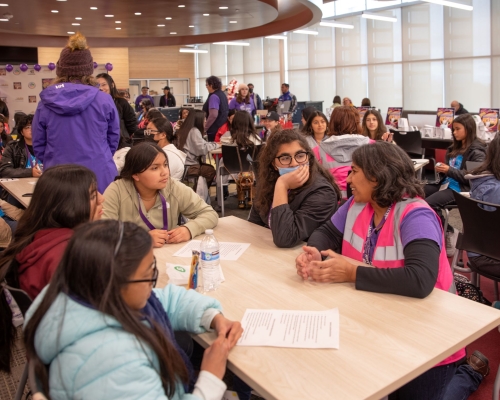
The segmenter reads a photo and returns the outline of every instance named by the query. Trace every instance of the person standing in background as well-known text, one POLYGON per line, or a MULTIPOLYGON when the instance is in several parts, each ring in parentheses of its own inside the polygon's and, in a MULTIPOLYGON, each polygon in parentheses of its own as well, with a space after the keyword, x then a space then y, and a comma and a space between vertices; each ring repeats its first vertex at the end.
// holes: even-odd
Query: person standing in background
POLYGON ((140 112, 141 110, 140 104, 143 99, 149 99, 154 106, 154 99, 148 94, 149 90, 149 87, 145 86, 144 85, 141 89, 141 93, 143 93, 137 97, 135 101, 135 110, 136 112, 140 112))
POLYGON ((67 46, 62 49, 56 70, 57 77, 50 86, 42 91, 32 125, 33 146, 36 158, 47 168, 62 164, 78 164, 91 169, 97 175, 98 191, 102 193, 118 174, 112 157, 118 146, 120 135, 120 122, 118 112, 111 96, 99 90, 94 77, 93 59, 85 38, 80 32, 70 37, 67 46))
POLYGON ((288 110, 283 109, 282 111, 285 112, 289 112, 293 113, 295 110, 297 106, 297 100, 296 96, 289 92, 289 84, 284 82, 281 86, 282 95, 280 96, 278 100, 279 104, 279 107, 281 107, 284 101, 290 101, 290 106, 288 110))
POLYGON ((159 106, 162 107, 175 107, 176 105, 176 100, 175 98, 170 91, 170 87, 166 85, 163 89, 165 95, 161 97, 159 106))
POLYGON ((247 85, 249 90, 250 96, 253 100, 256 108, 258 110, 264 110, 263 103, 260 96, 256 93, 254 93, 254 85, 251 83, 250 83, 247 85))
POLYGON ((209 93, 209 95, 203 107, 206 119, 205 125, 204 127, 209 141, 214 142, 216 134, 220 127, 227 121, 228 113, 228 100, 226 94, 221 90, 222 84, 220 79, 215 76, 211 76, 206 79, 206 87, 209 93))

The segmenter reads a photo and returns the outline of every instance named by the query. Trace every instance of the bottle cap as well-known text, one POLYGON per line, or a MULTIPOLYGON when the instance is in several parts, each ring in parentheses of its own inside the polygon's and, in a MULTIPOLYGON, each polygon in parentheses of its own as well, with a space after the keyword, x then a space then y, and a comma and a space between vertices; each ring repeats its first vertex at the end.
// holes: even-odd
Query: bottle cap
POLYGON ((213 233, 213 229, 206 229, 205 232, 206 235, 212 235, 213 233))

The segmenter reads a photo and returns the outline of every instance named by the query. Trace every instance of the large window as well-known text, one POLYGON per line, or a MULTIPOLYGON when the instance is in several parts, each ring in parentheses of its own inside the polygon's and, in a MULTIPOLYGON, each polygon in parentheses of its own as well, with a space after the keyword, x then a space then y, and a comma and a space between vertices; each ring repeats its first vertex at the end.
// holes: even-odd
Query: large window
MULTIPOLYGON (((468 11, 432 4, 412 4, 414 0, 394 0, 381 2, 373 0, 353 0, 331 3, 324 9, 328 16, 339 16, 337 22, 352 25, 353 29, 312 26, 307 29, 318 32, 317 36, 287 32, 285 40, 251 39, 249 47, 205 45, 211 52, 198 56, 198 75, 200 79, 211 74, 219 74, 225 83, 232 78, 253 83, 260 96, 278 97, 281 81, 286 78, 299 101, 324 101, 324 109, 330 106, 335 95, 351 98, 355 105, 360 105, 362 98, 369 97, 373 105, 381 109, 384 114, 389 106, 402 106, 408 110, 430 110, 449 105, 452 100, 459 100, 470 111, 477 112, 480 107, 500 107, 500 77, 492 72, 500 69, 500 0, 462 0, 462 3, 473 5, 474 11, 468 11), (361 18, 357 13, 365 10, 385 16, 392 15, 398 19, 395 23, 361 18)), ((199 87, 201 92, 205 91, 204 82, 199 87)))

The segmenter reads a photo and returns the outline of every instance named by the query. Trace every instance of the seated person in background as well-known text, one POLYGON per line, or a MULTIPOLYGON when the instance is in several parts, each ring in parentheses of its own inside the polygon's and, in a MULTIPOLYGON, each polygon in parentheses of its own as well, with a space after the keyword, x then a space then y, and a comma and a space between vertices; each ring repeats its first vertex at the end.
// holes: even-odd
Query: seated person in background
MULTIPOLYGON (((465 179, 466 172, 466 162, 469 161, 481 162, 485 160, 486 146, 476 135, 476 124, 473 118, 469 113, 455 118, 453 122, 453 144, 447 149, 444 164, 436 164, 435 169, 440 173, 443 178, 439 183, 427 184, 424 188, 426 201, 436 212, 441 219, 442 223, 444 227, 444 217, 441 210, 447 205, 454 204, 454 198, 453 191, 460 192, 468 192, 470 189, 469 180, 465 179)), ((448 256, 452 257, 455 251, 455 246, 458 234, 449 223, 446 235, 446 248, 448 256)))
POLYGON ((236 344, 242 333, 241 323, 228 320, 221 313, 221 306, 218 301, 195 291, 168 284, 164 289, 154 289, 159 273, 152 248, 151 237, 135 224, 112 221, 102 221, 82 226, 75 234, 51 283, 35 301, 27 312, 24 336, 26 343, 26 352, 45 393, 53 399, 85 398, 98 400, 115 398, 194 399, 221 399, 227 387, 222 380, 229 351, 236 344), (214 329, 218 339, 204 352, 200 374, 195 378, 192 363, 174 338, 174 329, 199 334, 214 329))
POLYGON ((268 140, 271 136, 278 132, 282 131, 282 126, 279 121, 280 117, 275 111, 269 111, 265 117, 262 117, 262 123, 265 127, 265 131, 262 135, 261 139, 262 138, 264 142, 268 140))
MULTIPOLYGON (((237 146, 240 150, 247 150, 249 155, 254 159, 256 154, 256 146, 261 145, 262 141, 256 132, 253 120, 250 114, 244 111, 236 111, 231 126, 230 132, 226 132, 221 138, 221 145, 237 146)), ((243 174, 240 181, 237 176, 232 177, 236 181, 238 204, 239 209, 250 208, 252 205, 253 197, 253 183, 255 179, 253 172, 241 171, 243 174)), ((223 157, 219 164, 219 168, 224 168, 224 160, 223 157)))
POLYGON ((182 125, 182 124, 187 117, 189 113, 192 108, 185 107, 181 107, 179 111, 179 117, 173 128, 174 128, 174 135, 179 130, 182 125))
POLYGON ((60 165, 47 169, 37 182, 30 205, 20 219, 12 242, 2 254, 0 258, 0 283, 6 277, 9 285, 23 289, 33 300, 49 282, 57 267, 68 242, 73 234, 73 229, 82 223, 100 219, 102 212, 104 199, 97 189, 97 183, 95 174, 85 167, 76 165, 60 165))
POLYGON ((168 158, 168 163, 171 177, 177 180, 182 179, 184 172, 184 165, 186 158, 186 154, 176 148, 172 143, 174 139, 173 130, 172 126, 169 120, 165 118, 155 118, 148 123, 145 133, 147 135, 160 147, 164 150, 168 158))
POLYGON ((302 109, 301 113, 301 117, 302 129, 303 129, 307 122, 311 114, 318 110, 315 107, 309 106, 302 109))
POLYGON ((123 168, 125 161, 125 159, 126 155, 133 145, 132 139, 128 139, 121 135, 119 144, 116 152, 114 153, 113 158, 114 161, 117 169, 118 174, 121 174, 120 173, 123 168))
POLYGON ((134 222, 150 233, 154 247, 161 247, 167 243, 178 243, 187 241, 216 226, 218 221, 217 213, 198 196, 192 189, 176 180, 170 178, 168 159, 162 148, 154 144, 146 142, 134 146, 128 153, 125 159, 125 164, 118 179, 107 188, 104 194, 106 202, 103 218, 134 222), (184 225, 177 226, 181 214, 190 220, 184 225))
POLYGON ((394 141, 393 140, 393 134, 388 131, 385 125, 381 115, 377 110, 367 110, 363 118, 362 125, 362 134, 368 137, 373 140, 382 140, 390 142, 394 141))
MULTIPOLYGON (((471 198, 482 201, 494 204, 500 204, 500 135, 497 134, 495 138, 488 145, 486 154, 486 158, 483 164, 464 177, 469 180, 471 189, 470 194, 471 198)), ((470 263, 481 272, 498 277, 500 280, 500 261, 492 259, 488 257, 474 253, 468 253, 468 258, 470 263)), ((483 208, 489 210, 488 206, 483 206, 483 208)), ((489 207, 493 210, 495 208, 489 207)))
POLYGON ((329 124, 329 137, 325 139, 321 142, 321 146, 317 146, 312 149, 315 156, 324 167, 328 169, 333 176, 341 191, 344 199, 347 197, 347 188, 346 179, 351 169, 352 154, 356 149, 362 145, 373 142, 372 140, 361 134, 361 127, 359 121, 359 113, 356 108, 348 106, 342 106, 334 109, 331 116, 329 124))
POLYGON ((362 107, 371 107, 371 102, 369 98, 363 98, 361 104, 362 107))
MULTIPOLYGON (((446 254, 442 227, 436 214, 422 198, 424 194, 421 185, 416 178, 412 161, 400 147, 383 142, 376 143, 359 147, 352 155, 352 173, 347 178, 354 195, 334 214, 332 218, 312 234, 303 253, 298 256, 296 262, 297 274, 306 280, 310 278, 317 282, 355 282, 355 289, 381 293, 387 293, 424 299, 434 288, 455 293, 452 273, 446 254), (360 263, 356 265, 341 256, 349 257, 360 263), (374 267, 364 267, 361 263, 369 264, 374 267)), ((430 370, 389 395, 389 399, 441 399, 443 388, 456 370, 456 362, 465 357, 465 349, 461 349, 430 370)))
POLYGON ((155 104, 154 103, 154 99, 149 95, 149 87, 145 86, 141 88, 141 95, 138 96, 135 101, 135 111, 137 112, 141 112, 141 103, 143 100, 147 100, 151 102, 151 105, 155 104))
POLYGON ((150 108, 147 112, 144 117, 140 124, 139 122, 138 128, 134 134, 134 139, 140 139, 140 138, 144 139, 144 132, 149 122, 150 121, 157 118, 166 118, 165 115, 155 108, 150 108))
POLYGON ((269 227, 272 232, 274 244, 278 247, 288 248, 293 247, 302 241, 306 241, 313 231, 329 220, 337 209, 340 198, 340 191, 330 174, 318 164, 317 160, 313 157, 310 149, 303 135, 294 130, 286 129, 272 135, 261 150, 259 158, 259 173, 257 181, 256 196, 248 220, 259 225, 269 227))
POLYGON ((329 108, 333 108, 332 109, 342 105, 341 103, 341 99, 340 96, 336 95, 333 100, 333 103, 331 107, 329 108))
POLYGON ((43 166, 38 162, 34 154, 32 143, 32 133, 31 126, 34 115, 27 115, 18 123, 17 127, 19 134, 19 139, 16 141, 11 141, 4 150, 0 164, 0 178, 12 178, 41 177, 43 166))
POLYGON ((313 149, 318 146, 321 142, 329 137, 328 118, 320 111, 314 110, 309 117, 307 121, 302 130, 302 132, 305 136, 306 140, 309 145, 311 149, 313 149))
POLYGON ((469 112, 465 109, 463 105, 456 100, 453 100, 450 105, 455 111, 454 114, 456 116, 464 114, 468 114, 469 112))
POLYGON ((232 122, 235 114, 237 110, 235 109, 230 109, 228 112, 228 118, 225 124, 222 125, 217 132, 214 140, 216 143, 220 143, 221 139, 222 136, 226 133, 230 131, 232 122))
POLYGON ((147 113, 150 109, 154 108, 153 104, 150 100, 146 99, 145 99, 141 101, 140 106, 141 110, 137 118, 138 126, 139 129, 144 128, 145 122, 143 121, 147 113))
POLYGON ((347 97, 344 97, 342 101, 342 105, 345 106, 354 106, 351 99, 347 97))
POLYGON ((256 106, 253 99, 250 95, 248 86, 243 83, 239 85, 237 95, 230 101, 229 106, 229 110, 234 109, 248 112, 253 118, 256 112, 256 106))
MULTIPOLYGON (((18 125, 21 120, 28 115, 23 112, 16 112, 14 115, 14 121, 15 125, 11 132, 11 136, 14 135, 18 135, 18 125)), ((15 136, 13 139, 17 139, 15 136)))
POLYGON ((7 129, 8 127, 6 119, 1 113, 0 116, 0 152, 1 154, 7 145, 12 139, 10 135, 8 135, 7 129))

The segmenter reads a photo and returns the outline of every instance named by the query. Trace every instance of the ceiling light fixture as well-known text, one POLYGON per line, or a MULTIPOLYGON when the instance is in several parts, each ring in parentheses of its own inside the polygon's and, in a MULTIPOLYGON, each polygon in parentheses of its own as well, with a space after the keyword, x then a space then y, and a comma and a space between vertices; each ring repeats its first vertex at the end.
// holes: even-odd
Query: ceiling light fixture
POLYGON ((250 46, 250 43, 248 42, 241 42, 235 41, 237 42, 216 42, 212 44, 221 45, 226 45, 243 46, 250 46))
POLYGON ((60 11, 56 10, 51 10, 52 13, 57 13, 60 11))
POLYGON ((0 7, 7 7, 10 5, 6 4, 2 3, 1 5, 0 3, 0 7))
POLYGON ((284 34, 283 36, 277 35, 270 35, 272 36, 267 36, 264 38, 269 39, 279 39, 283 40, 287 38, 286 37, 284 34))
POLYGON ((163 24, 159 24, 156 26, 161 27, 165 27, 165 25, 163 24))
POLYGON ((75 32, 71 31, 66 32, 69 34, 75 34, 75 32))
POLYGON ((171 17, 167 17, 164 19, 168 20, 172 20, 172 18, 171 17))
POLYGON ((115 21, 116 24, 120 24, 122 22, 120 21, 115 21))
POLYGON ((57 0, 55 1, 64 2, 68 0, 66 0, 57 0))
POLYGON ((9 20, 10 19, 0 18, 0 22, 8 22, 9 20))
POLYGON ((73 26, 80 26, 80 23, 72 23, 73 26))
POLYGON ((82 18, 80 17, 75 17, 75 20, 82 20, 82 18))
POLYGON ((229 21, 229 23, 233 24, 237 23, 237 21, 229 21))
POLYGON ((390 17, 378 15, 376 14, 362 13, 361 17, 367 19, 377 20, 391 22, 397 22, 397 18, 395 17, 390 17))
POLYGON ((450 7, 471 11, 473 10, 473 6, 458 3, 450 1, 444 0, 421 0, 430 3, 431 3, 450 7))
POLYGON ((114 17, 114 15, 108 14, 110 15, 105 15, 105 17, 110 18, 114 17))
POLYGON ((121 30, 121 27, 117 27, 114 29, 118 30, 121 30))
POLYGON ((209 16, 211 14, 205 13, 207 14, 203 14, 203 16, 209 16))
POLYGON ((179 8, 183 8, 186 6, 184 5, 178 5, 179 8))
POLYGON ((96 10, 99 8, 95 7, 90 7, 91 10, 96 10))
POLYGON ((208 50, 195 49, 187 48, 180 48, 179 51, 181 53, 208 53, 208 50))
POLYGON ((318 35, 318 33, 317 31, 307 30, 295 30, 292 32, 300 34, 314 35, 318 35))
POLYGON ((189 28, 194 28, 196 26, 192 25, 189 25, 189 28))
POLYGON ((171 35, 173 35, 177 34, 177 32, 170 32, 171 35))
POLYGON ((229 8, 225 6, 221 6, 221 7, 218 8, 220 9, 227 9, 229 8))
POLYGON ((324 21, 326 22, 320 22, 320 26, 329 27, 341 28, 350 29, 354 29, 354 25, 348 24, 339 23, 335 22, 328 22, 324 21))
POLYGON ((142 14, 140 12, 136 12, 135 15, 139 16, 142 14))

